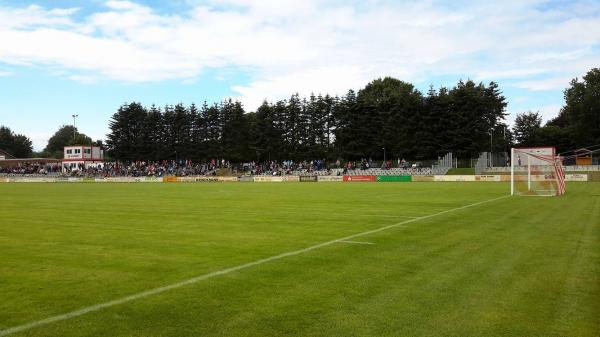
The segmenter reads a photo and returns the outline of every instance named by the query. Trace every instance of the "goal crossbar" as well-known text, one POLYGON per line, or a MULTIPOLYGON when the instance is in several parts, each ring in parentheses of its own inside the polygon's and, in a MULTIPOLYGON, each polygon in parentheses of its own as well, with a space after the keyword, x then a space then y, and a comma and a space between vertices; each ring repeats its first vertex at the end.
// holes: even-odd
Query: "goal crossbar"
POLYGON ((565 194, 565 183, 564 179, 565 175, 560 156, 556 156, 553 148, 513 148, 511 151, 511 195, 532 196, 555 196, 565 194))

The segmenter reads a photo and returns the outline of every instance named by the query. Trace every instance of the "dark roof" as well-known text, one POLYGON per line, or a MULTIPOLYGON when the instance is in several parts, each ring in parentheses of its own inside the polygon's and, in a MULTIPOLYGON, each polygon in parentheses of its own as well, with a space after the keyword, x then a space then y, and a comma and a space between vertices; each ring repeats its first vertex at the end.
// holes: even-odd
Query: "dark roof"
POLYGON ((34 163, 41 164, 57 164, 61 162, 61 160, 60 159, 48 158, 29 158, 17 159, 14 158, 10 159, 0 160, 0 167, 15 167, 19 166, 23 164, 30 164, 34 163))
POLYGON ((47 158, 9 158, 11 159, 6 159, 2 161, 4 162, 61 162, 62 160, 63 159, 47 158))
POLYGON ((15 157, 11 155, 11 154, 4 150, 0 149, 0 156, 4 156, 7 159, 14 159, 15 157))

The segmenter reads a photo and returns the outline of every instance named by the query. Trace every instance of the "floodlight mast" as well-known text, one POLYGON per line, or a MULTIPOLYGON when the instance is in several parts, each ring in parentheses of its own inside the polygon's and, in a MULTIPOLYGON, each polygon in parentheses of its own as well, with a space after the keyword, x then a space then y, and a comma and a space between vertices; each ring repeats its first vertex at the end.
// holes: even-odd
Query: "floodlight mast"
POLYGON ((511 148, 511 155, 510 159, 511 171, 511 195, 514 195, 514 159, 515 149, 513 148, 511 148))
POLYGON ((76 136, 76 119, 78 116, 77 114, 73 114, 72 116, 73 120, 73 140, 75 140, 76 136))
POLYGON ((527 162, 528 168, 528 192, 531 192, 531 162, 530 158, 526 158, 528 159, 528 164, 527 162))
POLYGON ((489 167, 493 167, 493 128, 491 128, 489 129, 490 133, 490 150, 489 163, 489 167))

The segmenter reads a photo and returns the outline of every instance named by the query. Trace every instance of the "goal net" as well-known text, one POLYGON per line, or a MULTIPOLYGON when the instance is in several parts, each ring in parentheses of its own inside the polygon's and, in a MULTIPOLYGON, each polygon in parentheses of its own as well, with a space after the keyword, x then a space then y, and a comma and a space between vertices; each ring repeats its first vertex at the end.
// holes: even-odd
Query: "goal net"
POLYGON ((555 196, 565 194, 564 170, 559 156, 556 156, 554 147, 543 147, 541 148, 513 148, 511 151, 511 195, 536 196, 555 196))

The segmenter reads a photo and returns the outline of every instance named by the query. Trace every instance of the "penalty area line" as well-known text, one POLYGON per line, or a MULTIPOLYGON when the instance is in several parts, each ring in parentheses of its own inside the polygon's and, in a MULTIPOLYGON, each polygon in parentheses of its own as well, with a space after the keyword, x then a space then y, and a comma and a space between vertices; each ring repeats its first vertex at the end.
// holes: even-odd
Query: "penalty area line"
POLYGON ((0 336, 4 336, 57 322, 66 320, 104 309, 165 292, 171 290, 179 288, 218 276, 227 274, 259 265, 284 258, 301 254, 337 243, 347 241, 360 237, 384 231, 401 226, 453 212, 488 203, 509 197, 510 196, 502 196, 442 211, 428 215, 406 220, 390 225, 358 233, 313 245, 305 248, 280 254, 232 267, 197 276, 192 278, 164 286, 155 288, 110 301, 93 305, 66 313, 8 328, 4 330, 0 330, 0 336))

